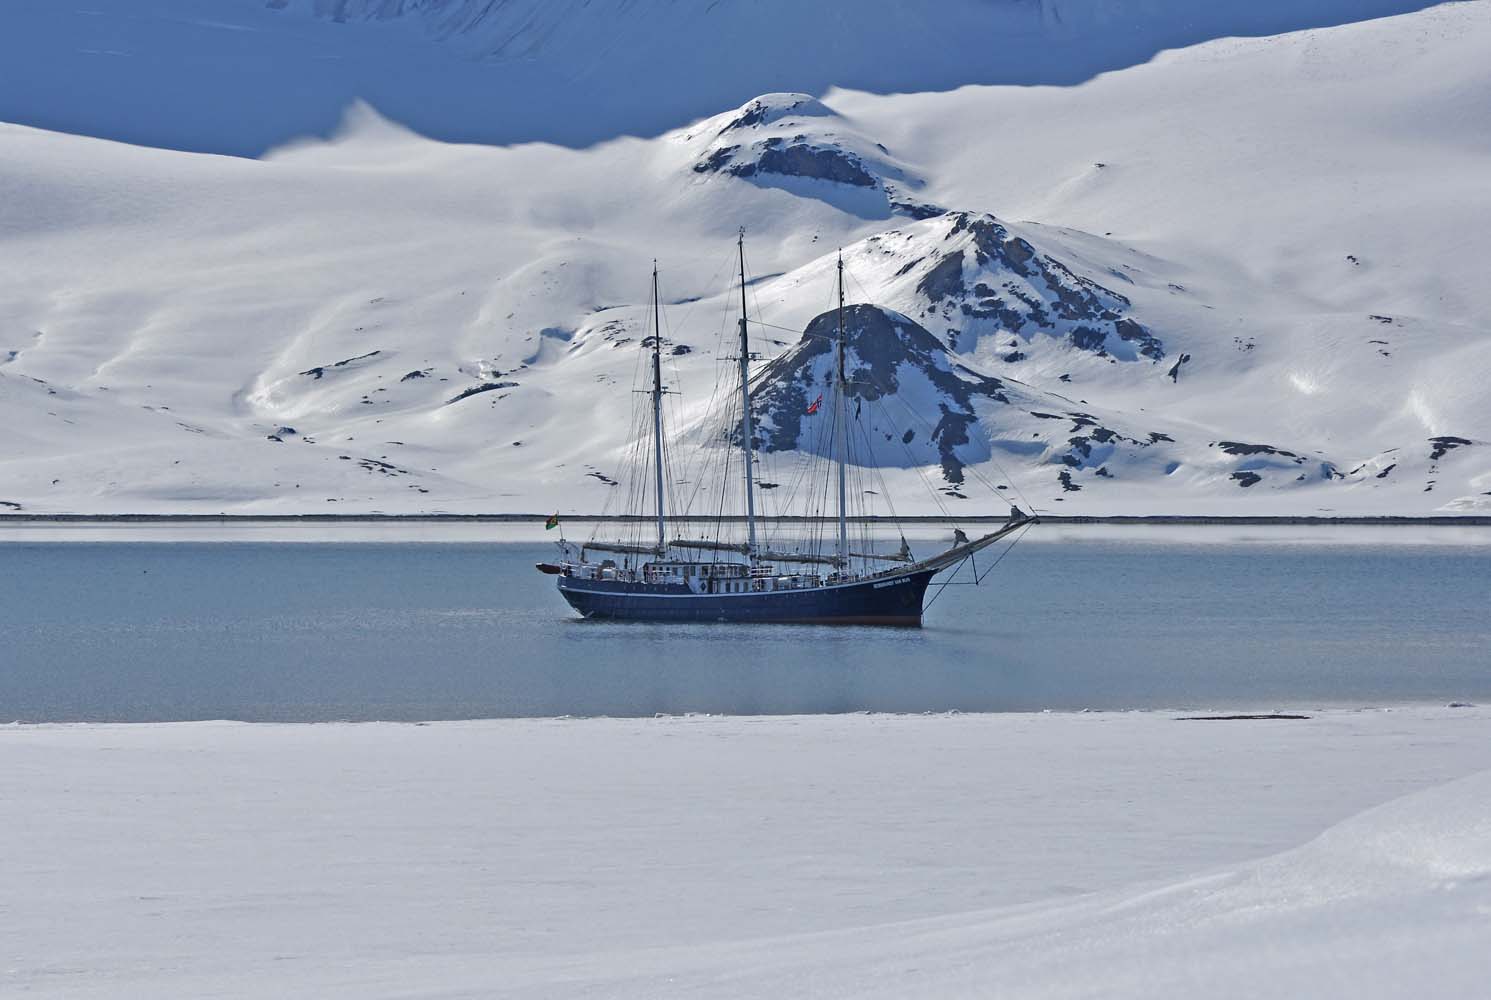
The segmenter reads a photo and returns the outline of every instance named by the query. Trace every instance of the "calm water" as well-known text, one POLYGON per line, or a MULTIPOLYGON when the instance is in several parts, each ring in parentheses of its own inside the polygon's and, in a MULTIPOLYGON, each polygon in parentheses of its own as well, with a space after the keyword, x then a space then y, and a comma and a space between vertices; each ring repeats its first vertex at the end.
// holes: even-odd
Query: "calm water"
POLYGON ((0 720, 382 719, 706 712, 745 713, 1339 705, 1491 699, 1491 545, 1323 543, 1275 538, 1217 543, 1075 536, 1019 545, 983 587, 950 587, 932 604, 924 630, 774 626, 602 624, 577 621, 532 563, 552 555, 550 545, 516 543, 354 543, 12 541, 0 543, 0 720))

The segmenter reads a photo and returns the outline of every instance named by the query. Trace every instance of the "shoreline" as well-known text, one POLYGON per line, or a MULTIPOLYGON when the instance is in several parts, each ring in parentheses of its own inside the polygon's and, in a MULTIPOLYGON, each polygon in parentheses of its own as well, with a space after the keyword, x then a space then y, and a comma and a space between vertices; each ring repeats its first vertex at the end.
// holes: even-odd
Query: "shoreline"
POLYGON ((482 728, 490 726, 572 724, 610 724, 628 727, 637 724, 774 725, 797 722, 823 722, 860 719, 867 724, 916 720, 965 720, 969 723, 1006 723, 1068 717, 1154 718, 1187 723, 1214 722, 1269 724, 1280 722, 1328 722, 1333 719, 1376 714, 1408 714, 1420 718, 1491 717, 1491 707, 1480 701, 1416 699, 1401 701, 1319 700, 1227 703, 1218 702, 1200 706, 1141 706, 1121 708, 1047 708, 1041 709, 888 711, 860 709, 838 712, 750 713, 689 711, 636 714, 487 715, 466 717, 285 719, 220 717, 137 719, 105 718, 85 719, 13 719, 0 721, 0 735, 31 729, 170 727, 184 729, 224 727, 289 728, 320 727, 449 727, 482 728))
MULTIPOLYGON (((530 513, 318 514, 247 514, 163 513, 89 514, 0 512, 0 525, 15 524, 65 525, 70 524, 310 524, 333 523, 353 524, 446 523, 543 523, 550 515, 530 513)), ((1302 525, 1491 527, 1491 515, 1051 515, 1039 517, 1039 523, 1061 525, 1170 525, 1269 526, 1302 525)), ((997 515, 975 515, 953 518, 940 515, 914 515, 897 518, 870 516, 848 518, 855 524, 904 524, 1003 523, 1007 518, 997 515)), ((585 523, 623 523, 651 521, 651 517, 635 515, 566 514, 562 521, 585 523)), ((833 523, 834 518, 798 516, 757 517, 758 522, 778 524, 833 523)), ((668 520, 683 523, 744 523, 745 517, 736 515, 721 517, 683 515, 668 520)))

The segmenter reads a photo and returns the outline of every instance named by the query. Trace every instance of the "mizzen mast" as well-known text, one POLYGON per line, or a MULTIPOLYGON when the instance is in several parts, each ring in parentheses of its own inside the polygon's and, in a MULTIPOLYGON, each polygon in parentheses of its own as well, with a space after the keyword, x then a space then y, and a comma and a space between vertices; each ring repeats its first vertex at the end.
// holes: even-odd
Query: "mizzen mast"
POLYGON ((840 250, 837 265, 838 291, 837 341, 836 345, 835 440, 835 459, 837 467, 838 517, 838 538, 837 555, 841 572, 847 572, 849 557, 847 525, 846 476, 846 409, 847 383, 845 369, 844 294, 842 250, 840 250))
POLYGON ((755 519, 753 469, 754 459, 753 436, 749 388, 749 358, 745 266, 743 246, 743 227, 738 238, 740 270, 741 314, 739 322, 739 373, 741 400, 741 425, 745 503, 748 532, 748 544, 747 555, 753 558, 757 550, 757 537, 755 519))

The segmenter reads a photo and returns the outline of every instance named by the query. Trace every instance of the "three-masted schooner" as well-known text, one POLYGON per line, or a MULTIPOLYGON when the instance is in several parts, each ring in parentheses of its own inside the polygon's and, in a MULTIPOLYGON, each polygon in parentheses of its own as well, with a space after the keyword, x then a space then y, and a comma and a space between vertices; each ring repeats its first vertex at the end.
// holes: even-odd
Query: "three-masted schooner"
POLYGON ((739 420, 732 420, 728 444, 742 451, 739 489, 743 490, 744 537, 669 538, 661 311, 656 264, 652 273, 653 335, 642 342, 650 351, 650 512, 655 537, 625 541, 561 541, 561 561, 537 564, 540 571, 556 575, 559 592, 584 618, 650 621, 921 625, 925 594, 936 575, 957 568, 980 551, 1036 522, 1036 518, 1013 506, 1008 520, 992 532, 970 539, 959 530, 952 546, 927 558, 915 559, 903 536, 895 552, 851 551, 847 479, 850 378, 847 373, 844 316, 844 266, 841 254, 837 264, 837 332, 832 348, 834 361, 829 406, 832 422, 833 537, 820 533, 807 545, 762 543, 755 467, 757 458, 751 407, 749 320, 747 315, 744 234, 738 240, 741 315, 738 322, 739 420))

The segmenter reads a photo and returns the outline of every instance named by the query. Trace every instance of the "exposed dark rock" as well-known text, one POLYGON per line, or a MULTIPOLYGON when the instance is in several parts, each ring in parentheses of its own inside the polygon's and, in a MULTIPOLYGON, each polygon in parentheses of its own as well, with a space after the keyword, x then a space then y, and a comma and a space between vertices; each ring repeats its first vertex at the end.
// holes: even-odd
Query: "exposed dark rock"
POLYGON ((1173 382, 1178 382, 1178 377, 1181 367, 1192 359, 1188 353, 1182 353, 1166 374, 1171 378, 1173 382))
POLYGON ((906 265, 928 267, 918 287, 932 305, 953 304, 967 320, 989 320, 1006 330, 1028 334, 1029 326, 1067 339, 1080 349, 1127 358, 1163 359, 1163 343, 1134 318, 1125 314, 1131 305, 1125 296, 1077 273, 1062 262, 1038 250, 1024 239, 1011 234, 1006 226, 993 216, 964 212, 947 213, 947 240, 971 240, 972 260, 967 260, 963 247, 951 248, 935 260, 906 265), (970 290, 963 283, 966 269, 976 268, 983 273, 970 290))
POLYGON ((828 110, 818 101, 806 95, 794 96, 784 100, 782 96, 756 98, 744 106, 740 114, 721 129, 719 136, 729 132, 746 130, 779 119, 795 112, 800 115, 817 116, 828 114, 828 110))
POLYGON ((923 220, 945 214, 946 210, 942 207, 930 204, 914 202, 893 198, 890 202, 891 210, 901 215, 907 216, 915 220, 923 220))
POLYGON ((444 405, 450 405, 475 395, 493 390, 518 387, 519 383, 508 381, 498 381, 481 383, 477 385, 469 387, 447 400, 444 405))
POLYGON ((1060 461, 1070 466, 1080 468, 1083 464, 1083 460, 1091 455, 1091 448, 1088 438, 1081 436, 1076 436, 1069 439, 1070 451, 1061 457, 1060 461))
POLYGON ((1227 454, 1236 456, 1271 455, 1288 458, 1299 464, 1306 460, 1294 453, 1262 444, 1253 444, 1231 441, 1219 441, 1214 444, 1227 454))
MULTIPOLYGON (((900 372, 910 370, 927 379, 939 393, 939 418, 928 437, 948 483, 963 482, 963 462, 956 451, 969 442, 969 426, 977 420, 972 403, 977 396, 1008 404, 1002 381, 957 363, 934 335, 906 316, 871 305, 854 305, 844 308, 844 325, 848 363, 848 396, 858 420, 863 404, 873 403, 900 391, 900 372)), ((810 444, 804 425, 810 405, 820 394, 828 394, 837 314, 829 311, 813 319, 796 347, 767 366, 756 380, 751 399, 759 435, 755 445, 765 451, 790 450, 810 444)), ((902 443, 909 446, 917 435, 911 429, 901 435, 902 443)))
POLYGON ((962 296, 966 291, 963 279, 963 264, 964 256, 961 250, 947 255, 928 271, 918 283, 917 290, 931 301, 935 303, 949 297, 962 296))
POLYGON ((955 448, 968 442, 967 428, 976 418, 972 412, 954 412, 944 403, 939 403, 941 417, 931 433, 931 440, 937 443, 941 457, 941 465, 944 477, 951 484, 962 484, 964 480, 962 462, 956 457, 955 448))
POLYGON ((724 170, 740 147, 735 146, 714 149, 708 156, 694 164, 693 169, 697 173, 719 172, 724 170))
POLYGON ((390 476, 408 475, 410 471, 387 462, 369 458, 359 459, 357 464, 369 472, 375 472, 390 476))
POLYGON ((1106 353, 1103 348, 1107 337, 1104 332, 1085 326, 1080 326, 1073 329, 1069 335, 1073 345, 1080 349, 1102 354, 1106 353))
POLYGON ((381 350, 375 350, 365 354, 342 360, 328 366, 320 366, 300 372, 300 375, 309 376, 316 380, 323 378, 329 368, 343 368, 354 365, 358 362, 368 360, 381 354, 381 350))
POLYGON ((731 173, 744 178, 757 172, 816 179, 862 187, 876 187, 877 179, 856 156, 840 149, 799 143, 787 146, 769 146, 762 150, 756 162, 740 164, 731 168, 731 173))
POLYGON ((1138 353, 1154 360, 1159 360, 1164 357, 1163 348, 1160 341, 1140 324, 1129 318, 1119 318, 1114 323, 1114 327, 1121 340, 1137 344, 1138 353))
POLYGON ((1429 457, 1431 461, 1439 459, 1455 448, 1472 444, 1470 440, 1464 438, 1452 436, 1439 436, 1428 439, 1434 447, 1429 457))
POLYGON ((1261 476, 1254 472, 1249 471, 1233 472, 1230 478, 1238 483, 1240 487, 1245 488, 1251 487, 1261 481, 1261 476))

